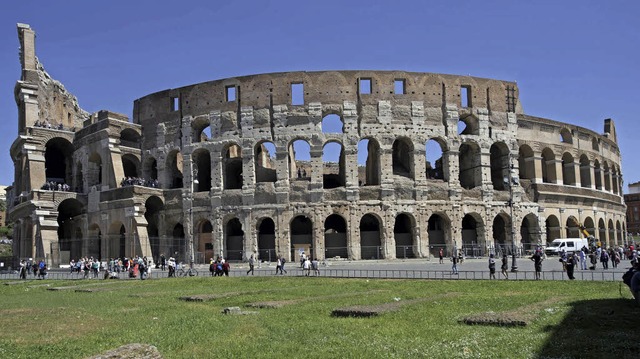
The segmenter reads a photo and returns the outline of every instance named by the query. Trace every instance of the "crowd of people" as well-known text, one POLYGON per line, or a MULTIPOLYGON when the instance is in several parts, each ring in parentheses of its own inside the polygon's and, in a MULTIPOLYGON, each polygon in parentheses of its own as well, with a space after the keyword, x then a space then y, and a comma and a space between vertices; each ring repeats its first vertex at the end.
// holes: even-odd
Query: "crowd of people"
POLYGON ((59 191, 70 192, 71 190, 70 186, 68 185, 69 184, 52 181, 47 181, 49 182, 45 182, 41 188, 43 190, 59 191))
POLYGON ((47 271, 48 269, 45 260, 34 261, 32 257, 27 260, 20 260, 19 277, 21 279, 25 279, 31 274, 39 279, 47 279, 47 271))
POLYGON ((121 182, 121 186, 133 186, 135 185, 149 187, 154 188, 158 188, 159 184, 157 179, 148 179, 137 177, 125 177, 127 178, 123 178, 121 182))
MULTIPOLYGON (((37 127, 50 129, 65 130, 65 129, 62 123, 57 124, 53 124, 48 120, 41 121, 43 122, 37 121, 34 123, 34 127, 37 127)), ((70 130, 75 132, 75 127, 70 130)))
POLYGON ((210 275, 213 276, 229 276, 230 268, 230 263, 222 257, 218 256, 215 260, 211 258, 209 267, 210 275))

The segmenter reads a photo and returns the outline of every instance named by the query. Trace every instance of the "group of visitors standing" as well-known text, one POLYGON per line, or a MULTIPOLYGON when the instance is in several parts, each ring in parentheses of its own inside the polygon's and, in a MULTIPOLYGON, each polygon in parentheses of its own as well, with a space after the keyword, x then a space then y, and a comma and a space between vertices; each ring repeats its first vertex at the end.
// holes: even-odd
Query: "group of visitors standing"
POLYGON ((34 261, 32 257, 27 260, 20 260, 19 279, 26 279, 28 275, 32 273, 33 276, 39 279, 46 279, 47 273, 47 267, 46 262, 42 259, 38 261, 34 261))

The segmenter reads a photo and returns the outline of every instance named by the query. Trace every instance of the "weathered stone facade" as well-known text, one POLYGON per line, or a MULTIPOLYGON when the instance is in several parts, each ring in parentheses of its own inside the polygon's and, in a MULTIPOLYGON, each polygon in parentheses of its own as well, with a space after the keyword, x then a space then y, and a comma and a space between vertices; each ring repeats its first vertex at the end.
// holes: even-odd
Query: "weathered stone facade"
POLYGON ((559 237, 579 236, 578 225, 610 245, 623 242, 626 231, 619 152, 613 121, 605 120, 604 134, 566 123, 525 115, 519 101, 516 83, 464 76, 394 71, 342 71, 274 73, 223 79, 155 93, 134 101, 133 122, 121 115, 103 111, 88 117, 62 87, 47 88, 43 68, 36 66, 33 31, 27 25, 18 25, 24 74, 16 86, 20 133, 11 150, 16 169, 9 217, 16 227, 16 252, 21 256, 45 256, 55 263, 85 254, 104 258, 140 254, 157 257, 162 253, 202 262, 219 253, 230 259, 244 260, 254 253, 267 260, 281 254, 293 259, 301 249, 319 258, 340 256, 352 259, 426 257, 445 247, 449 253, 456 247, 480 255, 492 247, 527 247, 559 237), (158 181, 159 187, 122 186, 121 178, 138 177, 158 181), (42 183, 53 180, 68 183, 75 192, 41 190, 42 183), (45 121, 64 124, 60 130, 34 126, 45 121))

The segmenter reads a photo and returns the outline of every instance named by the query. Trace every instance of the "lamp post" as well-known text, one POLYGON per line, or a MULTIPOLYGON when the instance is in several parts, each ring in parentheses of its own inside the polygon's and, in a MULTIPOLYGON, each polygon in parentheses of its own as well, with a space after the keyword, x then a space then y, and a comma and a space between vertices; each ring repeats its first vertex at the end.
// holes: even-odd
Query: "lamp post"
POLYGON ((513 165, 512 160, 511 152, 509 152, 508 160, 509 162, 508 167, 508 175, 503 178, 504 182, 508 187, 509 193, 509 198, 508 202, 510 213, 510 221, 511 243, 512 259, 511 272, 518 272, 515 239, 515 230, 513 214, 513 185, 519 185, 519 177, 515 174, 515 170, 513 165))

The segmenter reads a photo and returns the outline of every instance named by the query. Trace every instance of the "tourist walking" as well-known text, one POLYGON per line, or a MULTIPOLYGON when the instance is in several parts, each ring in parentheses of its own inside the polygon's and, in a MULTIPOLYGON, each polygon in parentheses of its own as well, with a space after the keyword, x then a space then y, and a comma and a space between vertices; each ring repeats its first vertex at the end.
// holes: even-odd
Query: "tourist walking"
POLYGON ((535 276, 535 280, 540 280, 541 278, 542 264, 543 259, 541 253, 537 250, 532 256, 530 259, 534 262, 535 276))
POLYGON ((443 264, 444 263, 443 256, 444 255, 443 250, 441 247, 439 250, 439 264, 443 264))
POLYGON ((509 279, 508 276, 508 261, 507 254, 504 252, 503 251, 501 270, 501 272, 504 278, 505 279, 509 279))
POLYGON ((567 275, 570 280, 574 280, 575 279, 574 274, 574 269, 576 262, 576 256, 574 253, 570 253, 568 256, 566 263, 566 267, 567 275))
POLYGON ((456 274, 455 275, 459 274, 458 271, 457 265, 458 263, 458 257, 454 252, 451 258, 452 266, 452 274, 456 274))
POLYGON ((489 267, 490 275, 490 279, 495 279, 496 264, 494 256, 494 254, 490 254, 489 261, 489 267))
POLYGON ((254 275, 254 266, 255 262, 254 255, 252 254, 249 259, 249 270, 247 272, 247 276, 251 271, 251 275, 254 275))

